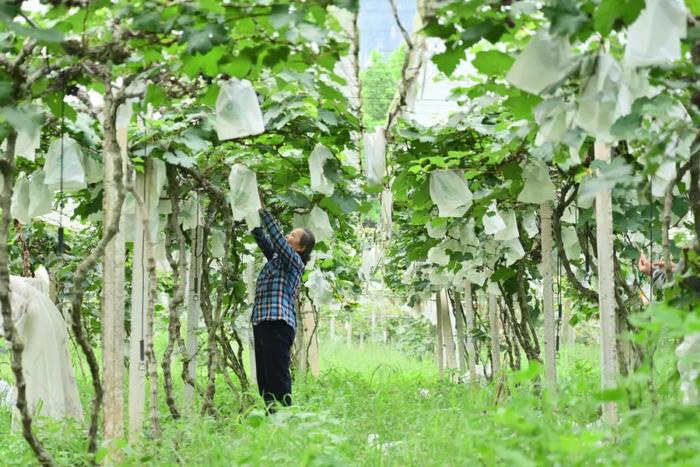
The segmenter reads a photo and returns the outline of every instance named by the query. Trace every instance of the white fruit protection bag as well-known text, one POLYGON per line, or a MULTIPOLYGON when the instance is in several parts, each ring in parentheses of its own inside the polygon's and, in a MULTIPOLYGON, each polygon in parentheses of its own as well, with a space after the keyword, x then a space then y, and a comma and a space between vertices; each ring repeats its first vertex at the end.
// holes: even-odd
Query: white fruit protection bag
POLYGON ((325 176, 324 169, 326 161, 333 158, 333 156, 329 149, 321 144, 317 144, 309 157, 308 162, 310 174, 312 190, 330 196, 334 193, 334 184, 325 176))
MULTIPOLYGON (((24 345, 22 356, 23 371, 25 380, 27 401, 30 412, 55 419, 63 419, 69 417, 82 421, 83 413, 69 351, 69 340, 66 324, 57 308, 48 296, 48 272, 41 266, 36 272, 36 278, 27 278, 10 276, 10 294, 13 318, 20 340, 24 345)), ((15 412, 12 417, 18 417, 19 413, 15 412)))
POLYGON ((333 289, 330 283, 326 279, 321 271, 316 269, 310 273, 309 278, 305 284, 309 296, 316 307, 319 307, 323 305, 328 305, 332 302, 333 296, 333 289))
POLYGON ((43 170, 36 170, 29 178, 29 199, 28 214, 31 219, 48 214, 53 210, 53 194, 47 187, 44 182, 45 176, 43 170))
POLYGON ((528 237, 532 238, 539 233, 539 229, 537 215, 534 211, 527 211, 523 216, 522 221, 522 225, 528 237))
POLYGON ((680 375, 681 389, 684 404, 693 405, 700 403, 700 396, 698 392, 697 379, 700 374, 700 333, 694 333, 685 337, 682 343, 677 347, 675 352, 678 359, 677 367, 680 375))
POLYGON ((380 198, 381 200, 381 220, 382 230, 386 238, 390 238, 392 233, 393 225, 392 214, 393 216, 393 192, 389 189, 385 189, 382 193, 380 198))
POLYGON ((212 228, 209 235, 211 256, 217 258, 222 258, 226 256, 225 243, 225 232, 220 229, 216 228, 212 228))
POLYGON ((506 261, 506 265, 509 266, 513 264, 524 256, 525 252, 518 238, 514 238, 504 242, 503 244, 506 248, 504 256, 506 261))
POLYGON ((597 58, 595 71, 578 100, 579 104, 575 118, 575 123, 590 134, 610 142, 614 139, 610 134, 610 130, 617 118, 627 112, 631 106, 631 102, 621 102, 620 98, 625 96, 620 93, 623 76, 621 67, 610 54, 602 54, 597 58))
POLYGON ((555 187, 551 180, 547 167, 544 162, 538 159, 530 162, 523 166, 524 187, 516 199, 520 202, 532 204, 541 204, 547 201, 553 201, 555 198, 555 187))
POLYGON ((433 203, 437 205, 440 217, 462 217, 472 205, 472 194, 461 172, 453 170, 442 170, 430 173, 430 193, 433 203))
POLYGON ((505 228, 500 230, 494 234, 494 240, 503 241, 507 241, 519 238, 519 231, 518 229, 516 215, 514 210, 507 210, 502 216, 505 226, 505 228))
POLYGON ((18 131, 15 146, 15 154, 33 162, 35 159, 36 150, 40 147, 40 139, 41 133, 39 127, 33 132, 29 132, 25 130, 21 129, 18 131))
POLYGON ((428 221, 425 225, 427 232, 429 237, 435 239, 443 239, 447 232, 447 225, 443 224, 437 225, 438 226, 433 225, 432 221, 428 221))
POLYGON ((248 254, 244 254, 241 258, 242 261, 245 265, 244 275, 244 279, 246 286, 246 294, 247 300, 251 306, 254 302, 256 290, 256 280, 255 261, 255 257, 248 254))
POLYGON ((373 185, 381 184, 386 172, 386 161, 385 157, 386 143, 384 128, 378 126, 374 133, 365 133, 363 136, 365 163, 365 173, 368 184, 373 185))
POLYGON ((332 237, 333 235, 333 229, 330 223, 328 215, 325 211, 317 206, 316 205, 306 217, 306 223, 305 227, 309 228, 314 235, 317 241, 323 241, 332 237))
POLYGON ((488 211, 482 216, 482 221, 484 228, 484 232, 488 235, 494 235, 506 229, 506 225, 497 208, 495 199, 489 206, 488 211))
POLYGON ((82 165, 83 154, 80 146, 74 139, 64 136, 62 144, 60 138, 53 141, 50 145, 45 158, 44 170, 45 174, 44 182, 50 190, 54 192, 58 191, 62 188, 64 192, 73 192, 81 190, 87 186, 86 174, 82 165), (61 162, 61 149, 63 143, 63 159, 61 162), (61 187, 61 179, 63 182, 61 187))
POLYGON ((376 246, 372 246, 371 248, 363 250, 362 255, 361 266, 358 271, 360 277, 366 280, 369 280, 371 274, 380 262, 381 260, 381 252, 376 246))
POLYGON ((15 180, 11 202, 11 213, 12 217, 21 223, 24 224, 28 223, 31 219, 29 215, 29 182, 27 176, 23 173, 15 180))
POLYGON ((232 168, 228 179, 230 188, 229 199, 231 206, 234 220, 238 221, 246 219, 249 230, 260 226, 260 218, 258 212, 262 205, 259 197, 257 181, 257 177, 255 173, 242 164, 235 164, 232 168))
POLYGON ((565 36, 551 36, 546 29, 541 29, 533 37, 516 60, 506 76, 507 81, 517 87, 533 94, 540 94, 548 87, 562 80, 569 72, 574 64, 568 40, 565 36))
POLYGON ((263 117, 255 90, 248 80, 231 79, 221 84, 216 104, 216 112, 215 127, 219 140, 223 141, 260 134, 265 131, 263 117))
POLYGON ((682 0, 646 0, 646 6, 628 30, 628 38, 624 58, 625 64, 634 67, 643 67, 661 65, 681 59, 681 39, 685 38, 687 33, 687 10, 682 0))

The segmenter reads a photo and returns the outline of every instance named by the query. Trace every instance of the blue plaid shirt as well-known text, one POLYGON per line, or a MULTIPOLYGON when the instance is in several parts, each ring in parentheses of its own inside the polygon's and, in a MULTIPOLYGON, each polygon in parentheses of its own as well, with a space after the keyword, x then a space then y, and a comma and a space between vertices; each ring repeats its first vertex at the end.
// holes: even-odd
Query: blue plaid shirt
POLYGON ((252 315, 252 323, 256 325, 263 321, 284 320, 296 331, 296 314, 295 309, 299 287, 305 266, 299 254, 289 245, 271 213, 264 209, 260 210, 262 226, 255 228, 251 232, 268 261, 263 268, 258 277, 256 285, 256 292, 252 315))

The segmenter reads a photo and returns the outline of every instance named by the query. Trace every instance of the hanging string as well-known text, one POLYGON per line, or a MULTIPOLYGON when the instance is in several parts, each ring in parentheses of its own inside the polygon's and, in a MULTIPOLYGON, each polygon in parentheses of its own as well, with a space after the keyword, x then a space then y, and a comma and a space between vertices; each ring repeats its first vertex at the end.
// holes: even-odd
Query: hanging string
POLYGON ((15 219, 14 223, 17 234, 17 239, 22 249, 22 254, 23 270, 22 277, 35 277, 31 267, 30 254, 28 247, 26 231, 25 233, 23 226, 19 221, 15 219))
MULTIPOLYGON (((145 254, 147 246, 146 237, 147 234, 150 241, 150 232, 146 232, 142 224, 142 235, 141 264, 141 281, 142 299, 141 308, 141 322, 140 351, 140 369, 145 371, 145 335, 144 324, 146 320, 146 302, 145 300, 147 287, 146 280, 145 254)), ((147 158, 147 149, 146 145, 147 135, 147 129, 145 119, 142 115, 144 148, 143 152, 144 166, 144 178, 142 195, 142 199, 146 204, 146 197, 148 193, 149 175, 149 164, 147 158)), ((150 294, 150 290, 147 292, 150 294)))
POLYGON ((560 347, 560 339, 563 310, 562 299, 562 274, 561 267, 562 269, 561 260, 557 254, 557 279, 558 311, 558 315, 556 328, 556 332, 555 347, 557 353, 560 347))
POLYGON ((649 210, 648 214, 649 218, 649 262, 652 266, 651 267, 651 272, 649 290, 649 302, 652 303, 654 294, 653 285, 653 270, 654 272, 653 263, 653 199, 652 182, 650 179, 649 200, 649 210))
MULTIPOLYGON (((590 218, 585 221, 585 227, 586 235, 585 240, 587 247, 584 256, 585 262, 586 280, 589 280, 591 275, 591 259, 592 255, 591 250, 591 246, 589 245, 590 229, 590 218)), ((577 228, 578 226, 578 209, 576 212, 577 228)))
POLYGON ((60 157, 59 161, 60 167, 59 194, 59 216, 58 239, 57 249, 59 254, 63 254, 65 250, 65 243, 63 221, 63 216, 65 204, 64 191, 64 145, 65 123, 65 85, 64 85, 61 102, 61 128, 60 151, 60 157))
MULTIPOLYGON (((148 234, 150 239, 150 232, 146 232, 142 224, 142 235, 141 264, 141 279, 142 283, 141 286, 142 292, 141 301, 141 327, 140 350, 140 360, 143 365, 145 361, 145 333, 144 328, 146 304, 146 293, 151 293, 150 290, 147 292, 146 276, 147 272, 145 264, 146 249, 147 247, 146 237, 148 234)), ((144 178, 142 198, 143 200, 147 196, 149 179, 148 170, 148 163, 146 163, 144 171, 144 178)))
POLYGON ((193 302, 199 302, 199 276, 200 272, 199 270, 201 266, 199 261, 203 252, 203 244, 200 248, 199 244, 201 240, 200 237, 200 204, 199 193, 196 194, 196 220, 194 242, 193 249, 194 247, 194 265, 193 292, 193 302))

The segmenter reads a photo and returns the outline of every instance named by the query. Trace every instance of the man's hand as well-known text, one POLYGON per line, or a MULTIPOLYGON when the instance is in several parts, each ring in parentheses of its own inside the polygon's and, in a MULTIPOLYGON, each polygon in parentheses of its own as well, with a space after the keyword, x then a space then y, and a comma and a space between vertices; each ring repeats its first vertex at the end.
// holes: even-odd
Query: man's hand
MULTIPOLYGON (((659 269, 665 269, 665 261, 656 261, 652 263, 644 254, 641 254, 638 265, 641 272, 646 275, 651 276, 654 270, 659 269)), ((671 262, 671 268, 675 268, 675 263, 671 262)))
POLYGON ((651 276, 652 272, 652 264, 644 254, 641 254, 640 257, 638 265, 640 271, 644 274, 648 276, 651 276))

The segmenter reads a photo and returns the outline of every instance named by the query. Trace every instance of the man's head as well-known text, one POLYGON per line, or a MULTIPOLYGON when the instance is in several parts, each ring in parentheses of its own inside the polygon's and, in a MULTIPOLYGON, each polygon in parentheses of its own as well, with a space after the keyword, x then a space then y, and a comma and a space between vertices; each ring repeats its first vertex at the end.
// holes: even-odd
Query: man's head
POLYGON ((315 245, 315 236, 308 228, 296 228, 286 238, 287 242, 301 257, 304 263, 307 263, 315 245))

